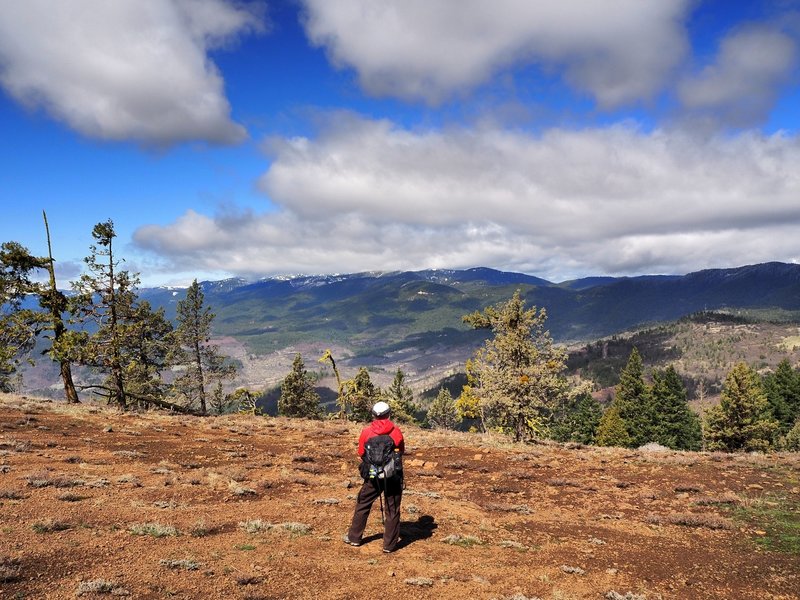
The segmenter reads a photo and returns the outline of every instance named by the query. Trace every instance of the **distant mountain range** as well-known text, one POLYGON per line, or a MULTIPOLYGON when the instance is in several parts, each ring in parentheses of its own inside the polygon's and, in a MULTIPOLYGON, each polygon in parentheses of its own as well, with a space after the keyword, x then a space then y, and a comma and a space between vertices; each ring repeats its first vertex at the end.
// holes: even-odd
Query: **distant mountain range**
MULTIPOLYGON (((462 323, 462 315, 508 300, 518 288, 529 305, 547 309, 547 326, 556 341, 576 346, 610 336, 676 320, 699 311, 747 312, 750 317, 800 322, 800 264, 767 263, 728 269, 709 269, 681 276, 593 277, 557 283, 528 275, 485 268, 270 278, 254 282, 238 279, 202 282, 206 300, 215 313, 214 332, 225 354, 242 363, 237 384, 262 389, 277 385, 289 370, 295 352, 301 352, 310 371, 323 369, 316 361, 326 348, 332 348, 344 377, 351 377, 359 366, 369 367, 377 384, 387 386, 396 370, 401 367, 416 390, 436 389, 442 379, 463 370, 465 362, 489 333, 471 330, 462 323)), ((168 318, 174 319, 177 303, 186 293, 180 288, 142 288, 138 292, 154 306, 164 306, 168 318)), ((51 385, 58 380, 55 364, 41 359, 34 370, 26 370, 27 387, 34 391, 51 385)), ((326 369, 322 385, 335 389, 331 374, 326 369)))
MULTIPOLYGON (((671 321, 696 311, 730 309, 800 311, 800 265, 774 262, 728 269, 709 269, 681 276, 595 277, 555 283, 533 276, 484 268, 314 276, 272 278, 254 282, 235 279, 202 283, 206 299, 216 313, 215 332, 242 340, 254 353, 266 353, 301 342, 336 343, 375 357, 407 348, 472 345, 483 335, 462 325, 462 315, 508 299, 519 288, 529 305, 547 309, 549 330, 557 342, 588 341, 655 322, 671 321)), ((140 289, 141 295, 155 305, 165 307, 171 318, 183 290, 160 288, 140 289)))

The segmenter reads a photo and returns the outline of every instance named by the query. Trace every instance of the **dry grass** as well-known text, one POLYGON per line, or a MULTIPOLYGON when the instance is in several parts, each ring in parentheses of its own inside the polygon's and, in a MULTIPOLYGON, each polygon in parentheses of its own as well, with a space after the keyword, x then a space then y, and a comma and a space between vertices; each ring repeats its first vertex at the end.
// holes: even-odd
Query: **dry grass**
POLYGON ((73 527, 70 523, 49 518, 44 520, 35 522, 32 526, 32 529, 37 533, 49 533, 71 529, 73 527))
POLYGON ((159 562, 160 565, 172 570, 185 570, 189 571, 198 570, 201 565, 194 560, 186 559, 174 560, 176 559, 161 559, 159 562))
POLYGON ((742 500, 740 497, 733 493, 725 493, 717 496, 702 496, 695 499, 693 504, 700 506, 727 505, 731 506, 741 504, 742 500))
POLYGON ((80 582, 76 591, 76 596, 81 596, 85 594, 108 594, 116 596, 127 596, 131 594, 124 588, 112 581, 101 579, 95 579, 97 580, 83 581, 80 582))
POLYGON ((645 520, 649 523, 659 525, 677 525, 681 526, 705 528, 715 530, 726 530, 733 529, 733 524, 727 519, 711 514, 687 513, 672 513, 667 515, 649 515, 645 520))
POLYGON ((134 523, 129 528, 130 533, 134 535, 146 536, 150 536, 158 538, 172 536, 178 536, 179 534, 178 530, 173 526, 165 525, 155 522, 151 522, 149 523, 134 523))
POLYGON ((21 572, 21 565, 19 560, 0 556, 0 583, 11 583, 19 580, 21 572))
POLYGON ((482 545, 485 543, 480 538, 469 535, 452 534, 442 539, 442 543, 468 548, 477 545, 482 545))

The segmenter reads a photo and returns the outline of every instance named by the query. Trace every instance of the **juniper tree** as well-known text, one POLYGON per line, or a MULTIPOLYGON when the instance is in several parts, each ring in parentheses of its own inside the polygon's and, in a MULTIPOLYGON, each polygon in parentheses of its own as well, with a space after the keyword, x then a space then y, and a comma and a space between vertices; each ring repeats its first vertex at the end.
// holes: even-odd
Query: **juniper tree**
POLYGON ((203 292, 196 278, 186 291, 186 297, 177 303, 176 326, 174 334, 175 345, 172 359, 174 363, 184 365, 187 370, 175 380, 174 385, 179 394, 186 398, 188 407, 198 403, 202 414, 207 412, 207 386, 210 381, 231 378, 235 375, 235 366, 227 362, 219 352, 217 346, 210 344, 211 328, 215 315, 206 304, 203 292))
POLYGON ((491 329, 494 335, 475 354, 473 364, 479 383, 477 393, 487 424, 512 434, 517 441, 541 435, 552 412, 566 391, 567 383, 563 375, 566 357, 565 351, 555 346, 551 337, 545 329, 546 313, 544 309, 538 310, 534 307, 526 310, 518 289, 509 301, 463 317, 463 321, 476 328, 491 329))
POLYGON ((702 442, 700 419, 689 407, 687 400, 687 391, 680 377, 674 367, 670 365, 666 369, 653 372, 653 384, 651 388, 652 409, 654 417, 652 441, 674 449, 689 450, 699 450, 702 442))
POLYGON ((468 358, 465 366, 466 382, 463 386, 460 394, 456 401, 456 407, 459 419, 463 421, 464 419, 479 421, 482 432, 486 431, 483 412, 477 390, 479 383, 473 360, 468 358))
POLYGON ((317 418, 321 417, 320 397, 314 388, 312 379, 308 375, 300 353, 297 353, 294 359, 291 372, 285 378, 281 384, 281 393, 278 402, 278 413, 283 416, 294 417, 313 417, 317 418))
POLYGON ((441 387, 436 397, 433 401, 427 413, 427 420, 431 427, 439 429, 455 429, 460 421, 454 400, 449 390, 445 387, 441 387))
POLYGON ((350 407, 350 419, 357 421, 366 421, 370 420, 372 406, 381 399, 381 391, 371 381, 368 370, 364 367, 361 367, 354 378, 343 382, 343 393, 346 399, 345 404, 350 407))
POLYGON ((393 420, 402 423, 416 423, 415 413, 418 409, 413 400, 413 393, 410 387, 405 384, 405 375, 403 371, 398 369, 391 384, 385 391, 384 396, 391 409, 393 420))
POLYGON ((250 414, 254 416, 258 416, 263 415, 263 411, 258 405, 258 397, 256 393, 246 388, 237 388, 230 396, 231 404, 237 406, 238 412, 245 414, 250 414))
POLYGON ((27 295, 37 290, 30 278, 31 272, 43 266, 42 260, 31 255, 27 248, 16 242, 4 242, 0 248, 0 391, 9 391, 13 390, 12 379, 25 354, 32 350, 35 343, 38 319, 34 311, 22 308, 22 301, 27 295))
POLYGON ((725 379, 719 405, 713 407, 706 413, 706 426, 707 446, 709 450, 738 451, 764 451, 769 449, 773 438, 778 428, 778 424, 771 415, 767 398, 762 389, 758 375, 744 363, 739 363, 734 366, 725 379))

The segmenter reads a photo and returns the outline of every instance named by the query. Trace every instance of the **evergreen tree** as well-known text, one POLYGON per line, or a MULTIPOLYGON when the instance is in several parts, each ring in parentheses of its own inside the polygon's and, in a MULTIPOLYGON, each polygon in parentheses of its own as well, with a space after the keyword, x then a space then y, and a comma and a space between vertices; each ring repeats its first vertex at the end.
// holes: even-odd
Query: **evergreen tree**
POLYGON ((455 429, 460 421, 454 400, 451 394, 447 388, 441 387, 436 397, 429 408, 427 415, 427 420, 431 427, 439 429, 455 429))
MULTIPOLYGON (((258 405, 258 395, 252 391, 246 388, 237 388, 230 396, 230 401, 232 405, 237 406, 238 413, 249 414, 253 416, 259 416, 263 415, 263 411, 258 405)), ((218 385, 221 385, 221 381, 218 380, 218 385)))
POLYGON ((579 389, 569 395, 556 414, 551 429, 551 437, 557 441, 565 442, 570 441, 593 445, 602 414, 602 408, 587 389, 579 389))
POLYGON ((792 369, 788 359, 784 359, 778 365, 774 372, 766 375, 763 380, 763 386, 769 403, 773 418, 779 423, 779 433, 786 434, 793 426, 795 422, 800 416, 800 374, 792 369))
POLYGON ((4 242, 0 248, 0 391, 12 391, 13 385, 12 380, 22 359, 34 346, 39 320, 34 311, 22 308, 22 302, 26 295, 36 291, 36 287, 30 279, 31 272, 43 266, 42 260, 32 256, 27 248, 16 242, 4 242))
POLYGON ((787 433, 786 435, 781 438, 781 449, 787 451, 796 452, 800 452, 800 419, 797 420, 793 426, 787 433))
POLYGON ((405 384, 405 375, 402 370, 398 369, 391 384, 384 394, 385 399, 391 408, 393 420, 402 423, 416 423, 415 413, 418 409, 413 400, 413 393, 410 387, 405 384))
POLYGON ((482 432, 486 431, 483 413, 477 388, 479 383, 473 360, 468 358, 465 369, 467 381, 462 387, 462 391, 456 401, 456 407, 459 420, 470 420, 479 421, 482 432))
POLYGON ((758 375, 744 363, 737 363, 726 377, 722 391, 720 404, 710 409, 706 417, 706 435, 708 439, 707 447, 711 450, 736 451, 765 451, 770 448, 772 439, 779 425, 771 416, 768 401, 761 387, 758 375))
POLYGON ((110 401, 116 402, 122 410, 127 408, 128 401, 125 389, 123 357, 124 337, 122 320, 125 314, 132 312, 136 297, 134 290, 138 282, 137 276, 118 269, 119 263, 114 254, 113 240, 116 236, 112 220, 96 224, 91 234, 96 243, 90 246, 91 254, 84 259, 88 269, 73 286, 77 294, 71 307, 73 312, 82 323, 92 322, 97 331, 91 334, 84 330, 79 336, 70 336, 69 349, 81 364, 97 367, 109 375, 105 386, 110 401))
POLYGON ((654 434, 654 418, 651 399, 648 388, 643 379, 643 366, 640 354, 637 349, 633 348, 628 361, 621 373, 614 402, 630 439, 630 447, 636 447, 648 443, 654 434))
POLYGON ((214 414, 221 415, 229 412, 234 403, 231 397, 224 393, 222 382, 219 379, 212 391, 210 402, 211 408, 214 414))
POLYGON ((484 417, 492 426, 512 434, 517 441, 541 435, 552 412, 565 394, 567 383, 563 375, 566 357, 564 350, 554 346, 552 339, 545 329, 546 313, 544 309, 537 311, 536 307, 527 310, 518 289, 509 301, 463 317, 463 321, 476 328, 492 329, 494 335, 476 353, 473 363, 479 383, 477 391, 484 417))
POLYGON ((199 403, 200 411, 205 414, 207 410, 207 387, 210 381, 232 378, 236 371, 235 366, 227 362, 224 356, 219 353, 218 347, 210 343, 211 327, 215 316, 209 307, 205 305, 204 295, 196 278, 186 291, 185 299, 178 301, 176 319, 178 324, 174 333, 175 346, 172 360, 176 363, 186 365, 186 370, 175 382, 175 388, 186 400, 188 407, 199 403))
POLYGON ((702 442, 700 419, 688 406, 686 389, 680 377, 672 365, 661 371, 654 371, 653 376, 653 384, 651 390, 654 418, 652 441, 674 449, 691 450, 699 450, 702 442))
POLYGON ((619 408, 615 403, 613 403, 603 414, 599 423, 596 435, 596 444, 600 446, 631 447, 631 439, 626 426, 620 415, 619 408))
POLYGON ((142 404, 148 405, 148 401, 160 399, 163 395, 163 387, 161 373, 167 366, 172 343, 171 335, 173 331, 172 325, 165 317, 163 307, 154 311, 148 301, 140 301, 123 315, 123 353, 124 375, 128 392, 142 404))
POLYGON ((350 413, 349 418, 356 421, 369 421, 371 418, 371 410, 373 405, 381 399, 381 391, 371 382, 368 370, 364 367, 361 367, 354 378, 343 382, 343 394, 346 399, 344 404, 350 407, 350 413))
POLYGON ((278 403, 278 413, 283 416, 294 417, 310 417, 317 418, 321 417, 320 397, 314 388, 313 383, 307 372, 300 353, 297 353, 294 359, 291 372, 286 376, 281 385, 281 393, 278 403))

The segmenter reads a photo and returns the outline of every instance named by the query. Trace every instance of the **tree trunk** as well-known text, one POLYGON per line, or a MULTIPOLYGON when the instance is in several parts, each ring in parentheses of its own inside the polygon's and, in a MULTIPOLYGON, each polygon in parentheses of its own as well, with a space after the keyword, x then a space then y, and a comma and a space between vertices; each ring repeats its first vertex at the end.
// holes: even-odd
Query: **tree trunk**
POLYGON ((196 340, 195 345, 195 358, 198 370, 198 386, 200 403, 200 407, 202 414, 206 414, 207 411, 206 406, 206 401, 204 380, 204 376, 201 353, 199 344, 196 340))
MULTIPOLYGON (((59 360, 61 377, 64 385, 65 395, 67 403, 79 403, 79 399, 72 376, 71 369, 71 363, 66 359, 59 360)), ((51 240, 48 223, 45 211, 43 211, 44 224, 45 224, 48 249, 48 266, 50 290, 54 298, 58 294, 54 268, 54 263, 51 246, 51 240)), ((54 303, 51 307, 51 321, 54 335, 53 344, 57 347, 58 341, 63 336, 65 329, 63 318, 58 308, 54 303)))

